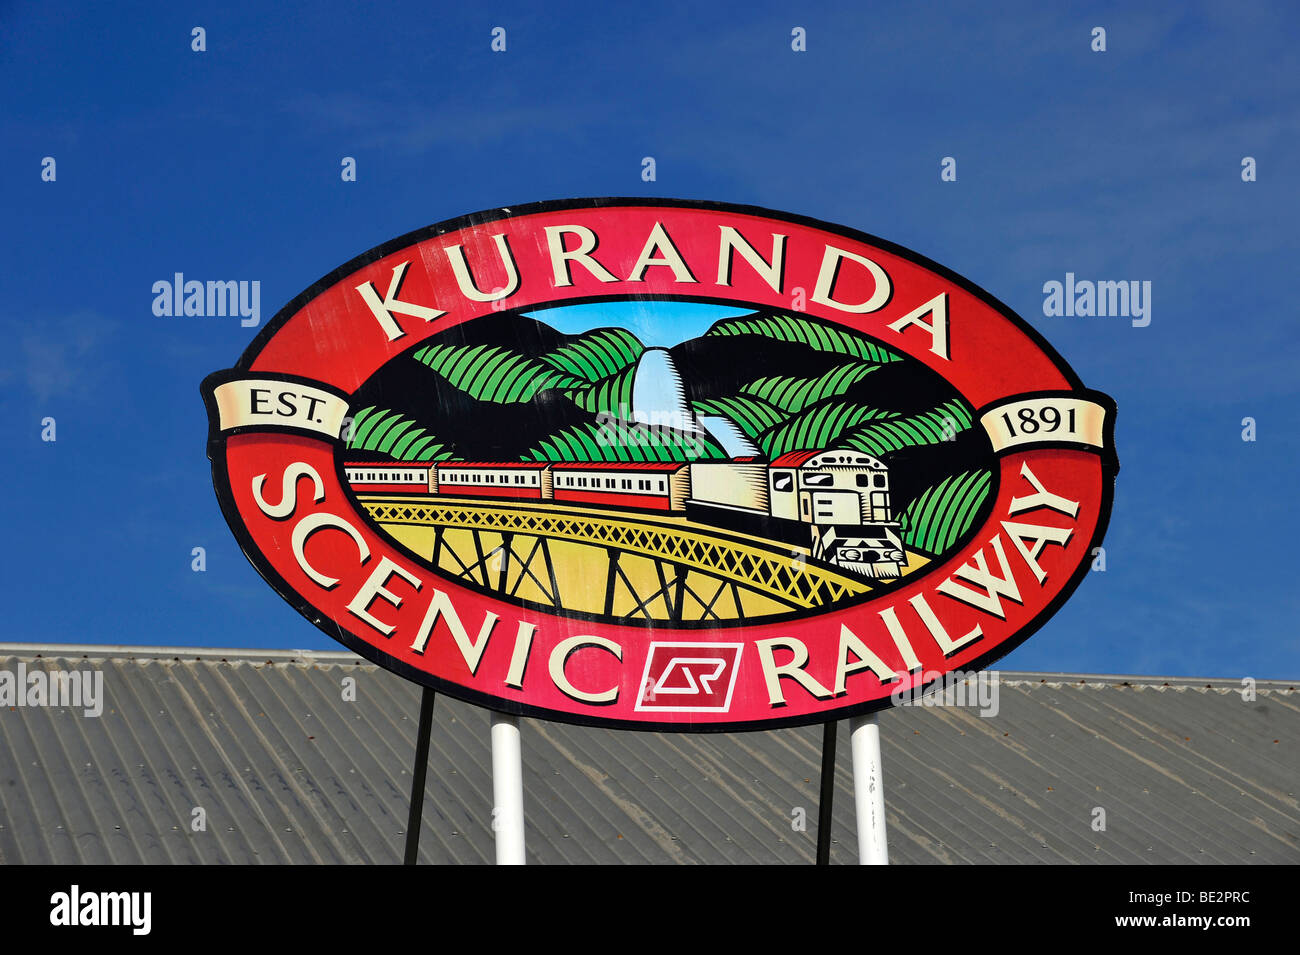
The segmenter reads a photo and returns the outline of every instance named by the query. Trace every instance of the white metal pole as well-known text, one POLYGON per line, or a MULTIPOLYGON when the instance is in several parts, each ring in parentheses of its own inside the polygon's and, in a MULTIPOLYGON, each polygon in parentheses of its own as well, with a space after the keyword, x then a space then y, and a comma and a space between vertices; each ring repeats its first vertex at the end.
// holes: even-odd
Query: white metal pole
POLYGON ((491 718, 491 731, 494 803, 492 818, 496 849, 496 862, 500 865, 522 865, 526 863, 525 852, 522 765, 519 720, 517 716, 493 712, 491 718))
POLYGON ((888 865, 885 810, 879 727, 877 713, 850 718, 850 731, 860 864, 869 865, 888 865))

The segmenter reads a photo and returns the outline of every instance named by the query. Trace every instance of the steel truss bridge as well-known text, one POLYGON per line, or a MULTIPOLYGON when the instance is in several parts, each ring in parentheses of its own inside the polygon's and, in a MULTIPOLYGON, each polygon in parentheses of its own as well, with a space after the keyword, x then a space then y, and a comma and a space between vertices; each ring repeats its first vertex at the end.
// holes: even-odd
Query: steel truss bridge
POLYGON ((743 620, 830 605, 869 591, 868 583, 823 564, 812 563, 805 551, 672 517, 506 501, 366 496, 358 498, 371 519, 446 575, 495 593, 552 608, 623 618, 670 622, 743 620))

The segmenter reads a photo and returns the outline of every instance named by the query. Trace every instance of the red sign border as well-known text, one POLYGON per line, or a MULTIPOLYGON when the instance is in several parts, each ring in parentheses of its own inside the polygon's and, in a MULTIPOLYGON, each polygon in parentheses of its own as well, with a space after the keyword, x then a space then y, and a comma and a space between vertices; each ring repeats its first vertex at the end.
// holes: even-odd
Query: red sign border
MULTIPOLYGON (((200 389, 212 423, 217 420, 214 386, 246 375, 265 346, 302 307, 347 276, 403 248, 451 232, 500 220, 562 210, 631 207, 685 208, 753 216, 808 227, 878 247, 935 274, 983 302, 1022 332, 1066 379, 1070 394, 1096 401, 1106 412, 1101 459, 1102 486, 1096 527, 1085 553, 1101 545, 1110 520, 1119 465, 1114 443, 1116 404, 1108 395, 1086 388, 1071 366, 1040 333, 1003 302, 955 272, 908 248, 859 230, 805 216, 748 205, 657 197, 607 197, 551 200, 472 213, 418 229, 369 249, 319 279, 279 310, 250 343, 232 368, 205 377, 200 389)), ((245 556, 268 584, 293 608, 322 631, 367 660, 411 682, 492 711, 577 725, 648 732, 693 733, 752 732, 828 723, 889 708, 893 703, 889 696, 825 712, 732 723, 658 723, 605 718, 515 702, 444 679, 407 664, 353 633, 330 622, 270 565, 247 530, 236 504, 225 456, 227 438, 246 429, 235 428, 218 434, 214 426, 207 443, 217 501, 245 556)), ((1035 635, 1071 597, 1091 568, 1086 558, 1076 567, 1055 597, 1019 630, 964 666, 968 673, 985 669, 1035 635)), ((322 387, 321 382, 300 376, 277 373, 277 378, 322 387)), ((725 302, 725 298, 687 295, 673 298, 706 302, 725 302)), ((916 687, 908 696, 917 696, 943 679, 947 671, 936 680, 916 687)), ((671 633, 695 633, 699 629, 672 627, 671 633)), ((1061 444, 1077 451, 1078 444, 1061 444)), ((272 430, 259 425, 257 432, 272 430)))

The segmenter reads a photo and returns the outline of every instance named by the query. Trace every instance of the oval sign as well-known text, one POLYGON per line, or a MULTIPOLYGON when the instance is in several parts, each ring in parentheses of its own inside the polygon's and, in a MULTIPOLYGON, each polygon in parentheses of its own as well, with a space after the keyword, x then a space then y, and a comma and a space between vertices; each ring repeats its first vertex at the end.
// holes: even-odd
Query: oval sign
POLYGON ((994 298, 946 269, 894 244, 845 228, 768 210, 700 202, 595 198, 479 213, 392 240, 331 273, 282 309, 233 368, 205 379, 214 485, 226 518, 255 568, 303 615, 349 648, 415 682, 498 711, 615 727, 681 731, 753 729, 827 721, 901 702, 953 671, 977 671, 1010 651, 1051 617, 1087 573, 1109 517, 1115 471, 1113 401, 1087 388, 1037 332, 994 298))

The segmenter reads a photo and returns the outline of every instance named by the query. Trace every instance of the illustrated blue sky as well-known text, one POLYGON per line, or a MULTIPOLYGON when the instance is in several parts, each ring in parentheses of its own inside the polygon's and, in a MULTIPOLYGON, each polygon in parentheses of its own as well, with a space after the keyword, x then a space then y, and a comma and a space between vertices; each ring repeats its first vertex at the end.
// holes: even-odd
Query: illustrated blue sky
POLYGON ((1000 667, 1034 671, 1300 678, 1297 485, 1300 319, 1297 315, 1300 125, 1300 7, 1293 3, 717 4, 253 4, 234 1, 212 5, 8 3, 0 6, 0 169, 5 275, 0 311, 0 425, 4 447, 2 641, 336 648, 255 574, 223 520, 213 494, 199 381, 236 361, 255 333, 234 318, 155 317, 152 283, 169 278, 260 280, 262 322, 314 281, 361 252, 418 227, 478 210, 577 196, 652 196, 719 200, 799 213, 884 237, 940 262, 1000 298, 1042 332, 1087 383, 1117 399, 1120 470, 1104 573, 1091 573, 1069 604, 1000 667), (1140 329, 1124 318, 1045 317, 1043 285, 1066 276, 1152 282, 1151 325, 1140 329), (340 181, 343 156, 357 158, 357 182, 340 181), (957 181, 940 181, 942 157, 956 158, 957 181), (206 548, 206 572, 191 571, 191 549, 206 548), (491 52, 492 29, 506 29, 507 51, 491 52), (206 29, 206 52, 191 51, 193 27, 206 29), (57 441, 41 441, 42 419, 56 419, 57 441), (41 181, 43 157, 56 159, 57 180, 41 181), (1106 52, 1090 49, 1096 26, 1106 28, 1106 52), (655 157, 656 181, 642 181, 643 157, 655 157), (791 50, 793 28, 806 30, 806 52, 791 50), (1242 181, 1243 157, 1255 159, 1257 181, 1242 181), (1244 418, 1255 420, 1256 441, 1242 441, 1244 418))
POLYGON ((704 334, 713 323, 726 318, 752 313, 752 309, 741 309, 709 304, 660 299, 652 301, 636 300, 561 306, 522 313, 566 334, 578 334, 596 327, 611 326, 624 328, 633 333, 644 346, 668 348, 704 334))

